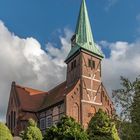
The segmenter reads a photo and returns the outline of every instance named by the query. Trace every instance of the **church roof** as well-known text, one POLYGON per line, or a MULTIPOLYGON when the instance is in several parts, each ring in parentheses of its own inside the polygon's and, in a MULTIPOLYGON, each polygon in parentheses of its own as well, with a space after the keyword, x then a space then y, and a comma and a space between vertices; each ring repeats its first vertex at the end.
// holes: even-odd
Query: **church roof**
POLYGON ((57 103, 61 103, 59 102, 64 101, 65 98, 68 93, 72 91, 77 83, 77 80, 75 83, 68 87, 66 85, 66 81, 62 83, 52 89, 53 90, 48 91, 48 94, 46 94, 42 105, 41 106, 39 110, 40 110, 40 111, 50 107, 57 104, 57 103))
POLYGON ((92 32, 90 23, 88 14, 85 0, 82 0, 82 2, 79 15, 76 28, 75 33, 75 35, 73 39, 74 39, 74 42, 71 43, 74 43, 69 54, 68 55, 66 59, 66 61, 72 56, 80 49, 83 49, 92 53, 96 55, 97 55, 102 58, 104 57, 101 51, 99 50, 94 42, 92 32))
POLYGON ((22 109, 22 110, 29 111, 36 111, 38 107, 39 108, 41 104, 42 103, 46 93, 45 93, 42 91, 36 90, 31 88, 25 87, 20 86, 15 84, 14 85, 12 84, 14 87, 14 92, 15 92, 20 105, 22 109))
POLYGON ((40 110, 44 109, 51 106, 64 100, 66 89, 66 81, 62 83, 57 86, 48 92, 48 94, 46 94, 42 105, 41 104, 40 110))
POLYGON ((14 91, 15 95, 16 95, 16 99, 17 99, 22 110, 31 112, 35 112, 40 111, 47 108, 52 106, 62 101, 64 101, 64 99, 67 93, 68 93, 74 88, 75 84, 69 87, 66 86, 66 81, 62 83, 55 87, 51 90, 47 92, 45 92, 30 88, 21 86, 14 83, 15 84, 12 84, 13 89, 12 92, 14 91))

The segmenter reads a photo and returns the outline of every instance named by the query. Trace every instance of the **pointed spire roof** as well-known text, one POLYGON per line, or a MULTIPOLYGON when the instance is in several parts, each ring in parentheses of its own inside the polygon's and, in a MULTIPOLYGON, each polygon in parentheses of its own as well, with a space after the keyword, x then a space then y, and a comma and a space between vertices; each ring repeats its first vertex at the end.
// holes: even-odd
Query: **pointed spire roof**
MULTIPOLYGON (((92 32, 90 23, 88 14, 85 0, 82 0, 82 2, 79 15, 76 28, 75 32, 75 36, 73 37, 74 39, 74 43, 68 56, 67 59, 71 57, 76 51, 80 49, 80 48, 88 51, 94 54, 99 56, 99 57, 103 58, 103 54, 102 53, 96 46, 94 42, 92 32)), ((73 42, 73 39, 72 40, 73 42)))

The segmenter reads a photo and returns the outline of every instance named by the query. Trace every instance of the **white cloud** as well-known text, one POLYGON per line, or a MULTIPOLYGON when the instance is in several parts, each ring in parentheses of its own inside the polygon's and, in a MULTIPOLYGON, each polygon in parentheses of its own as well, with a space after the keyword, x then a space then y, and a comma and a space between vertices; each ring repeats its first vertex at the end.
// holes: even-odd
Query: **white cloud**
POLYGON ((13 80, 22 85, 40 89, 45 90, 47 90, 51 88, 57 84, 65 80, 65 76, 64 74, 66 71, 66 66, 63 61, 68 53, 70 48, 69 41, 72 34, 68 29, 64 29, 64 36, 60 36, 60 40, 61 44, 60 49, 55 48, 51 43, 47 43, 46 47, 47 53, 43 50, 42 51, 41 46, 39 42, 35 39, 31 37, 25 39, 21 38, 20 38, 12 33, 7 29, 2 21, 0 21, 0 120, 3 120, 6 111, 8 99, 9 98, 10 88, 11 83, 13 80))
POLYGON ((112 89, 115 89, 119 88, 120 84, 120 76, 124 76, 129 78, 131 80, 135 79, 139 74, 140 76, 140 63, 139 65, 140 59, 140 41, 136 40, 138 41, 136 41, 132 43, 124 42, 120 41, 113 43, 105 42, 109 45, 105 47, 108 47, 111 51, 110 58, 105 58, 103 61, 103 70, 102 68, 103 78, 104 84, 105 84, 109 92, 110 91, 111 93, 112 89))

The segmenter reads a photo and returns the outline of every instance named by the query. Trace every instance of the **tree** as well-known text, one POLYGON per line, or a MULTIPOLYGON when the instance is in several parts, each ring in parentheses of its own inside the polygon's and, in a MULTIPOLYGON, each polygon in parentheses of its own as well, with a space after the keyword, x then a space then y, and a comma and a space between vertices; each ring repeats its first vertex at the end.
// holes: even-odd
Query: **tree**
POLYGON ((131 122, 126 121, 122 121, 121 123, 120 121, 120 130, 119 128, 120 132, 120 136, 122 140, 132 140, 132 135, 133 129, 132 131, 132 126, 131 122))
POLYGON ((134 83, 134 88, 135 90, 133 100, 131 107, 130 113, 132 126, 133 133, 132 134, 133 140, 137 140, 140 139, 140 79, 137 78, 135 82, 134 83))
POLYGON ((76 122, 72 117, 64 116, 63 116, 60 121, 56 126, 53 126, 47 129, 46 134, 44 137, 44 140, 88 140, 88 136, 86 132, 84 130, 81 125, 76 122))
POLYGON ((116 90, 113 90, 113 98, 115 102, 116 108, 119 108, 117 107, 121 108, 120 116, 122 120, 129 120, 131 119, 130 114, 131 107, 133 100, 133 98, 135 90, 134 86, 135 82, 133 82, 129 81, 129 79, 122 77, 121 78, 121 88, 116 90))
POLYGON ((0 122, 0 140, 13 140, 13 138, 11 134, 9 129, 8 128, 4 123, 0 122))
POLYGON ((117 107, 118 105, 121 109, 120 117, 122 121, 120 124, 120 134, 122 139, 125 140, 132 140, 130 139, 136 140, 140 138, 140 130, 139 132, 140 124, 140 89, 140 77, 137 77, 132 83, 129 79, 122 77, 121 78, 121 83, 122 87, 120 89, 116 90, 113 91, 113 97, 115 101, 117 107))
POLYGON ((106 113, 102 111, 104 110, 100 109, 99 110, 95 115, 94 115, 89 123, 88 130, 87 129, 90 139, 91 140, 120 140, 118 135, 117 130, 114 123, 112 121, 106 113))
POLYGON ((32 119, 29 119, 27 129, 26 127, 25 131, 22 132, 21 135, 20 135, 23 140, 42 140, 43 139, 42 134, 40 130, 37 126, 36 122, 32 119))

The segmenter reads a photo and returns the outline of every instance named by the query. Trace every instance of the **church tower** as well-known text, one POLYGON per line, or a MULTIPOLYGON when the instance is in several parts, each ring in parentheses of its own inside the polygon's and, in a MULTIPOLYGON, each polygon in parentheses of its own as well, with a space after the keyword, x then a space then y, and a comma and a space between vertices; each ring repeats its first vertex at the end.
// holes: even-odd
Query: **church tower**
MULTIPOLYGON (((68 86, 72 84, 82 76, 94 77, 96 72, 95 73, 96 69, 100 70, 100 63, 103 57, 103 55, 96 46, 94 42, 91 28, 89 19, 86 5, 85 0, 82 0, 82 2, 79 15, 75 32, 71 40, 71 49, 65 61, 66 62, 68 66, 67 71, 67 84, 68 86)), ((97 79, 100 80, 100 76, 97 77, 97 79)), ((98 75, 100 75, 99 73, 98 75)))
MULTIPOLYGON (((82 0, 82 2, 79 15, 75 32, 71 40, 71 49, 65 61, 67 65, 67 87, 74 85, 79 81, 80 92, 79 92, 77 97, 73 99, 72 103, 69 103, 72 105, 66 105, 72 108, 73 103, 77 104, 77 108, 78 114, 76 115, 71 114, 72 111, 77 109, 74 108, 66 114, 73 116, 79 116, 77 120, 85 127, 87 127, 88 123, 89 122, 91 118, 99 108, 103 108, 106 112, 108 112, 111 102, 108 95, 104 95, 106 91, 103 87, 101 80, 101 62, 104 56, 103 55, 101 51, 99 50, 94 41, 93 38, 91 27, 89 19, 85 0, 82 0), (80 101, 78 104, 77 99, 79 95, 80 101), (103 99, 104 100, 109 103, 104 103, 103 99)), ((68 102, 71 102, 69 99, 68 102)))

